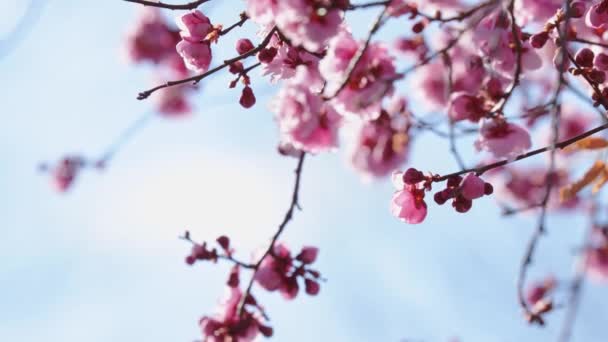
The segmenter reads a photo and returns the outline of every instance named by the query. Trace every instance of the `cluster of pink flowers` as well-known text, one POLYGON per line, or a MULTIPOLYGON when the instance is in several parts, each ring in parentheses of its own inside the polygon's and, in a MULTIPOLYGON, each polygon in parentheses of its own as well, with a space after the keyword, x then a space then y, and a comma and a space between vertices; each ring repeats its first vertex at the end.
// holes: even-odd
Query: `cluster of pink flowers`
POLYGON ((251 293, 251 287, 244 292, 240 289, 240 274, 242 268, 253 271, 252 280, 269 292, 279 291, 285 299, 292 299, 296 297, 300 288, 299 279, 303 280, 305 292, 310 295, 317 295, 320 290, 319 282, 322 278, 320 272, 310 267, 316 260, 319 252, 317 247, 304 246, 297 255, 293 256, 287 246, 280 242, 273 244, 271 249, 255 255, 251 264, 239 261, 235 257, 235 250, 231 247, 230 240, 227 236, 221 236, 216 239, 217 247, 210 247, 205 242, 200 244, 191 240, 190 233, 186 232, 183 238, 193 244, 190 254, 186 257, 185 261, 189 266, 198 261, 207 261, 215 263, 219 260, 225 260, 233 263, 227 282, 228 294, 220 306, 218 314, 214 316, 203 316, 198 323, 205 341, 215 341, 219 342, 229 340, 233 341, 248 342, 252 341, 261 334, 266 337, 273 336, 273 329, 267 325, 268 316, 251 293))
POLYGON ((304 279, 305 290, 308 295, 317 295, 320 289, 318 280, 320 276, 319 272, 308 267, 315 262, 319 250, 315 247, 304 247, 297 256, 292 257, 290 251, 284 244, 278 243, 274 247, 270 253, 263 259, 261 264, 255 275, 255 280, 260 286, 269 291, 274 291, 278 290, 284 298, 289 299, 295 298, 299 291, 298 278, 304 279))
MULTIPOLYGON (((412 224, 420 223, 426 218, 427 212, 427 205, 424 199, 426 191, 432 190, 432 184, 438 181, 437 176, 431 175, 426 175, 420 171, 414 168, 410 168, 404 172, 395 172, 393 175, 393 182, 397 190, 393 196, 391 206, 392 212, 396 217, 405 222, 412 224)), ((471 208, 474 200, 493 193, 493 186, 489 183, 485 182, 479 177, 473 173, 469 173, 464 177, 457 175, 447 178, 446 184, 446 188, 440 191, 436 192, 433 199, 437 204, 442 205, 451 199, 453 208, 460 213, 467 213, 471 208)))

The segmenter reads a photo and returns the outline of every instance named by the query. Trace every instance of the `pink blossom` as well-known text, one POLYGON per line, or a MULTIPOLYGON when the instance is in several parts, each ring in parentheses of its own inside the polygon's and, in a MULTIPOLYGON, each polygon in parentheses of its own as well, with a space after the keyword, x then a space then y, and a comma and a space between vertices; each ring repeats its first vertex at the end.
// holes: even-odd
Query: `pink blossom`
POLYGON ((543 299, 552 292, 556 285, 556 281, 554 277, 550 276, 541 281, 533 284, 528 290, 526 294, 526 299, 529 305, 534 306, 535 304, 543 299))
POLYGON ((343 16, 343 9, 345 9, 347 2, 333 1, 330 2, 318 0, 283 0, 278 2, 278 6, 276 14, 276 25, 291 41, 296 46, 302 46, 309 51, 316 52, 322 50, 327 44, 328 40, 338 33, 343 16))
POLYGON ((133 29, 128 33, 126 43, 126 51, 129 59, 134 62, 149 61, 156 63, 163 61, 166 57, 175 54, 175 45, 179 40, 179 36, 177 32, 170 29, 163 18, 159 10, 151 7, 144 7, 140 12, 136 23, 133 29))
POLYGON ((529 133, 523 128, 515 124, 509 123, 501 119, 490 118, 481 120, 480 129, 480 136, 475 142, 475 146, 478 151, 484 150, 489 152, 496 158, 511 158, 528 150, 531 146, 531 139, 529 133))
POLYGON ((81 157, 75 156, 67 156, 60 161, 58 165, 56 165, 52 171, 53 181, 55 186, 58 191, 63 192, 67 191, 73 183, 80 170, 84 165, 84 161, 81 157))
POLYGON ((311 54, 300 48, 293 47, 281 41, 275 34, 268 45, 277 52, 270 58, 268 60, 260 59, 262 63, 262 70, 264 75, 270 75, 271 81, 276 82, 282 79, 290 79, 296 74, 296 70, 298 67, 303 65, 312 68, 316 68, 318 64, 318 57, 311 54))
POLYGON ((400 122, 403 117, 401 112, 390 113, 383 110, 378 118, 361 124, 358 130, 354 147, 350 152, 352 164, 359 173, 366 177, 384 177, 388 175, 405 162, 408 156, 409 146, 408 124, 400 122))
POLYGON ((583 256, 584 256, 585 268, 588 275, 595 281, 603 283, 608 283, 608 230, 604 227, 594 227, 591 235, 590 244, 586 249, 583 256))
POLYGON ((178 86, 165 88, 158 91, 153 98, 156 104, 157 109, 160 114, 166 117, 176 118, 185 116, 191 112, 192 108, 186 94, 194 88, 190 85, 180 85, 178 86))
POLYGON ((427 206, 424 200, 424 189, 419 189, 415 186, 403 183, 403 173, 399 172, 395 172, 393 175, 393 182, 397 189, 392 198, 391 203, 391 213, 402 221, 411 224, 417 224, 422 222, 425 218, 427 214, 427 206))
MULTIPOLYGON (((379 115, 382 97, 393 92, 393 83, 397 75, 393 58, 388 54, 388 50, 380 43, 371 43, 350 76, 348 83, 332 101, 336 105, 336 110, 344 115, 353 116, 365 120, 373 119, 379 115)), ((328 83, 327 88, 329 93, 338 91, 338 87, 343 83, 350 63, 355 56, 361 43, 356 42, 350 33, 343 31, 330 41, 327 55, 320 61, 319 68, 321 74, 328 83)))
POLYGON ((478 121, 486 114, 486 110, 484 110, 484 103, 482 99, 464 92, 454 92, 450 97, 448 113, 451 119, 457 121, 467 119, 474 122, 478 121))
POLYGON ((314 289, 315 285, 309 284, 312 280, 318 287, 317 278, 320 276, 318 272, 309 268, 309 265, 314 262, 318 253, 318 249, 311 247, 304 247, 295 259, 292 257, 290 251, 284 244, 279 243, 274 246, 272 253, 265 256, 255 274, 255 280, 260 286, 269 291, 279 291, 285 299, 292 299, 296 297, 299 291, 298 278, 304 278, 308 294, 314 295, 318 293, 318 288, 314 289))
POLYGON ((236 341, 237 342, 251 342, 257 337, 259 333, 268 331, 268 327, 263 326, 258 318, 246 310, 241 316, 238 312, 238 306, 243 296, 241 290, 235 287, 230 287, 228 295, 220 307, 220 311, 216 316, 210 317, 205 316, 200 319, 199 324, 202 334, 205 338, 205 341, 214 342, 236 341))
POLYGON ((605 0, 601 0, 595 4, 590 7, 587 13, 585 20, 585 24, 590 27, 595 29, 602 28, 608 23, 608 5, 605 0))
POLYGON ((271 104, 271 109, 275 114, 283 141, 291 143, 295 148, 314 153, 330 150, 337 146, 338 138, 338 129, 340 122, 340 117, 333 108, 320 97, 315 89, 321 89, 320 79, 309 69, 303 66, 298 69, 297 75, 284 86, 271 104))
POLYGON ((183 59, 185 64, 188 69, 201 73, 206 72, 209 68, 212 59, 212 55, 210 47, 208 43, 193 43, 186 40, 182 40, 176 45, 176 49, 179 54, 183 59))
POLYGON ((261 25, 266 26, 271 25, 275 20, 276 13, 277 13, 280 0, 247 0, 247 13, 250 18, 255 22, 261 25))
POLYGON ((180 30, 180 34, 183 39, 193 43, 201 42, 208 34, 212 31, 213 27, 208 17, 198 10, 195 10, 188 13, 184 14, 176 20, 177 25, 180 30))

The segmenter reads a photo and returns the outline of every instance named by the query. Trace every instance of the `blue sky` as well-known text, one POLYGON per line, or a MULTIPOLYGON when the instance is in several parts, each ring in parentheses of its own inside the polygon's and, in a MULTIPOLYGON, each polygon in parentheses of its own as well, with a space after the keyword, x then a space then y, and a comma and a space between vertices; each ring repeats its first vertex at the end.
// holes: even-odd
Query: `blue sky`
MULTIPOLYGON (((190 247, 176 237, 188 228, 201 241, 229 233, 244 259, 272 235, 288 204, 295 160, 276 156, 277 130, 266 105, 275 90, 254 79, 258 105, 246 112, 237 105, 238 91, 226 89, 227 76, 218 76, 206 83, 196 99, 196 114, 185 120, 154 119, 118 154, 106 172, 85 172, 70 193, 61 196, 51 189, 48 178, 36 172, 36 164, 72 152, 95 157, 132 121, 151 110, 151 103, 135 101, 135 94, 151 84, 150 70, 127 65, 120 59, 120 44, 135 15, 135 6, 118 1, 88 2, 49 1, 25 39, 0 61, 3 89, 1 93, 0 174, 0 341, 189 341, 200 338, 196 322, 201 315, 211 313, 222 294, 228 266, 198 265, 189 268, 182 262, 190 247)), ((305 164, 301 202, 303 207, 283 237, 295 250, 302 245, 318 245, 321 250, 317 266, 327 279, 318 297, 299 296, 294 302, 284 302, 277 293, 255 292, 266 307, 275 328, 275 341, 396 341, 407 339, 442 342, 455 335, 466 341, 552 341, 559 330, 562 312, 551 313, 547 328, 528 327, 521 319, 515 296, 515 277, 526 240, 534 227, 535 216, 502 219, 491 197, 478 200, 469 215, 456 214, 449 206, 431 206, 429 218, 420 226, 407 226, 392 218, 387 208, 393 188, 387 181, 365 184, 348 166, 342 152, 311 157, 305 164)), ((569 276, 572 250, 579 242, 586 227, 585 218, 562 216, 549 218, 549 235, 543 239, 531 276, 533 280, 550 271, 561 277, 569 276)), ((600 341, 606 315, 606 289, 592 284, 586 287, 574 341, 600 341)), ((443 141, 421 135, 409 163, 420 168, 442 172, 456 168, 443 141)), ((8 0, 0 3, 0 32, 4 37, 23 13, 26 3, 8 0)), ((217 7, 211 19, 229 24, 236 15, 217 7)), ((473 157, 471 145, 463 144, 467 156, 473 157)), ((215 48, 218 57, 233 52, 215 48)), ((367 24, 368 14, 353 19, 367 24)), ((227 47, 240 35, 231 35, 227 47)))

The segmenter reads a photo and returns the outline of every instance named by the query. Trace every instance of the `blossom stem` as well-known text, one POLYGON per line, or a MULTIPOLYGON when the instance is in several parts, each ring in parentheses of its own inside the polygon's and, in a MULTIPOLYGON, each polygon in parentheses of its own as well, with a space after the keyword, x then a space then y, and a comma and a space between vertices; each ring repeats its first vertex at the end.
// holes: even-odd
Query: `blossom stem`
POLYGON ((253 268, 253 273, 246 289, 239 304, 238 309, 239 316, 243 314, 245 302, 249 296, 254 282, 256 273, 263 261, 265 257, 271 254, 278 239, 293 216, 294 209, 300 209, 299 202, 299 192, 304 160, 306 155, 303 151, 299 158, 297 166, 295 170, 295 180, 290 204, 288 209, 286 212, 284 217, 277 230, 273 236, 269 245, 266 250, 255 264, 253 268))

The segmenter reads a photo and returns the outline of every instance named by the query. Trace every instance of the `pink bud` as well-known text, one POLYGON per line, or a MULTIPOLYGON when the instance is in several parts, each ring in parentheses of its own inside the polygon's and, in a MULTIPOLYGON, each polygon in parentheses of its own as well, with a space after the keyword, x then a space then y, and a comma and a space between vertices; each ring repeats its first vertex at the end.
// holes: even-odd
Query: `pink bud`
POLYGON ((236 51, 241 55, 246 53, 254 49, 254 45, 253 44, 249 39, 243 38, 244 39, 239 39, 236 44, 236 51))
POLYGON ((254 94, 252 90, 249 86, 247 86, 243 88, 243 89, 239 102, 244 108, 250 108, 256 103, 256 99, 254 94))
POLYGON ((319 283, 313 280, 309 279, 305 279, 305 289, 306 293, 313 296, 318 294, 320 289, 320 287, 319 283))
POLYGON ((228 237, 223 235, 219 237, 216 240, 220 246, 225 250, 228 250, 229 248, 230 241, 228 237))
POLYGON ((574 1, 570 6, 569 13, 571 18, 581 18, 584 14, 586 9, 586 5, 584 2, 580 1, 574 1))
POLYGON ((549 36, 548 32, 544 31, 541 32, 536 34, 535 34, 530 37, 530 43, 532 47, 538 49, 543 47, 546 43, 549 37, 549 36))
POLYGON ((575 58, 576 63, 583 67, 591 67, 593 66, 594 54, 592 50, 588 48, 582 48, 576 53, 575 58))
POLYGON ((595 67, 600 70, 608 70, 608 54, 602 53, 598 53, 595 57, 593 62, 595 67))
POLYGON ((404 183, 409 184, 411 185, 416 184, 424 180, 424 176, 423 173, 414 168, 409 168, 403 175, 403 179, 404 183))
POLYGON ((480 178, 473 173, 471 173, 466 176, 462 182, 461 189, 461 193, 464 198, 471 200, 479 198, 484 195, 485 187, 485 182, 480 178))
POLYGON ((318 253, 318 248, 316 247, 303 247, 300 253, 296 258, 296 259, 301 261, 305 264, 311 264, 316 260, 318 253))
POLYGON ((258 58, 260 62, 268 64, 269 63, 271 63, 277 54, 278 50, 276 48, 272 47, 270 48, 262 49, 258 54, 258 58))

